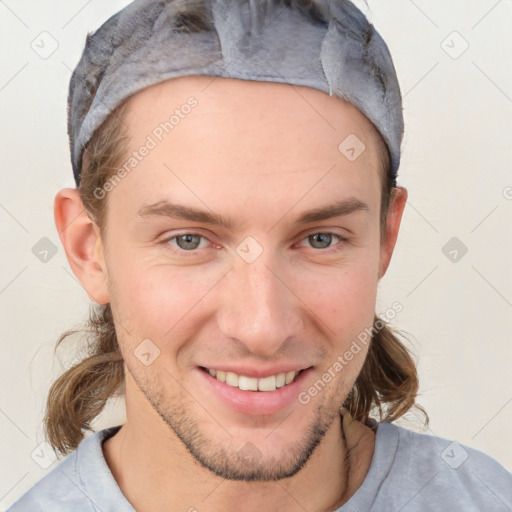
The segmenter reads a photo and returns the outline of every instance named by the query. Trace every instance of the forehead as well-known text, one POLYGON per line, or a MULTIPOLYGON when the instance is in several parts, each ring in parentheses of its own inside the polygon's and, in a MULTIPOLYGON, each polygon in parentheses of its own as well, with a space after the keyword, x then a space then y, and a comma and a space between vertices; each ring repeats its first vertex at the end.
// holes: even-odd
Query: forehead
POLYGON ((151 146, 114 192, 131 202, 156 202, 182 190, 193 203, 203 196, 213 203, 224 203, 228 194, 233 204, 241 197, 247 200, 283 198, 283 191, 287 191, 290 201, 314 190, 320 194, 331 189, 333 195, 365 195, 364 202, 372 203, 380 197, 380 164, 376 141, 379 136, 371 122, 350 103, 314 89, 284 84, 202 76, 190 76, 166 81, 139 92, 128 101, 126 121, 129 138, 129 154, 140 153, 142 146, 151 146), (355 144, 357 159, 347 158, 346 149, 355 144))
MULTIPOLYGON (((127 103, 130 128, 147 130, 154 121, 167 121, 174 110, 190 110, 184 108, 193 97, 196 102, 192 118, 201 117, 201 121, 227 129, 232 128, 255 132, 251 127, 260 128, 262 123, 267 123, 266 128, 270 135, 272 126, 288 128, 287 132, 279 134, 294 133, 307 121, 311 127, 302 137, 319 143, 328 130, 338 132, 339 137, 344 130, 351 133, 356 132, 365 137, 377 135, 377 131, 371 122, 353 105, 342 99, 312 88, 273 82, 234 79, 230 78, 192 75, 168 80, 140 91, 131 97, 127 103)), ((326 143, 331 142, 327 136, 326 143)))

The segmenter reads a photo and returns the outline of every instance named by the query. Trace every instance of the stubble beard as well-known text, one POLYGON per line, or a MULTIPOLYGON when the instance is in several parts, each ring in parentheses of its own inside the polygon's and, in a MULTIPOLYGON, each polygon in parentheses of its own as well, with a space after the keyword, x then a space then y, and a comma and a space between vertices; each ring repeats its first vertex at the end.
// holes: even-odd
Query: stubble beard
MULTIPOLYGON (((251 482, 256 481, 275 481, 294 476, 306 465, 337 417, 348 393, 344 388, 341 378, 335 393, 325 393, 325 398, 316 395, 316 413, 305 429, 299 441, 287 446, 282 446, 276 456, 264 457, 256 446, 248 440, 242 448, 237 450, 229 446, 221 446, 201 429, 200 424, 189 412, 196 402, 191 398, 184 403, 187 394, 183 391, 176 393, 181 396, 167 397, 157 378, 155 384, 137 376, 130 370, 131 376, 152 407, 194 458, 203 467, 217 476, 227 480, 251 482)), ((286 420, 276 428, 282 427, 286 420)), ((302 403, 299 407, 305 407, 302 403)))

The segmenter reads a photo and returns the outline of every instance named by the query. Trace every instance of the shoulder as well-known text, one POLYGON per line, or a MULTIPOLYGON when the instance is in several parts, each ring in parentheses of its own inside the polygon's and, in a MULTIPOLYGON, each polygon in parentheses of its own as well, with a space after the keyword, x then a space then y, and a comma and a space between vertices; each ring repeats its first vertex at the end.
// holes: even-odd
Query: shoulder
POLYGON ((114 433, 119 427, 115 427, 94 433, 82 441, 76 451, 70 454, 19 498, 6 512, 57 512, 73 510, 73 512, 89 512, 96 510, 95 503, 115 502, 120 505, 118 510, 128 510, 120 504, 124 499, 104 459, 101 446, 102 441, 114 433))
MULTIPOLYGON (((77 470, 76 466, 77 456, 77 452, 75 451, 64 459, 53 469, 37 482, 10 507, 6 512, 44 512, 52 510, 58 511, 62 510, 70 504, 76 506, 80 501, 83 502, 83 495, 81 498, 79 488, 72 483, 77 481, 77 470)), ((77 512, 84 509, 78 507, 74 509, 77 512)))
POLYGON ((482 452, 454 441, 431 435, 417 433, 396 425, 383 423, 379 426, 381 442, 395 439, 396 449, 393 462, 383 487, 384 495, 397 496, 400 506, 405 506, 404 511, 431 510, 434 503, 438 510, 512 511, 512 474, 495 460, 482 452))

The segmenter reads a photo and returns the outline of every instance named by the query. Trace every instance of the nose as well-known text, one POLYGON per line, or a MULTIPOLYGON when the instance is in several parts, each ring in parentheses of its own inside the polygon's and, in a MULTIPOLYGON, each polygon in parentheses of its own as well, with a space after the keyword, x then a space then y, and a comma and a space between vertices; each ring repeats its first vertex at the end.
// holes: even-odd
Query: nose
POLYGON ((232 270, 227 275, 220 292, 222 297, 217 314, 218 326, 224 336, 237 340, 245 346, 252 354, 267 357, 274 355, 285 345, 287 340, 299 337, 304 321, 303 313, 304 305, 293 291, 293 281, 286 270, 276 264, 276 259, 267 257, 264 252, 256 261, 248 263, 240 259, 234 263, 232 270))

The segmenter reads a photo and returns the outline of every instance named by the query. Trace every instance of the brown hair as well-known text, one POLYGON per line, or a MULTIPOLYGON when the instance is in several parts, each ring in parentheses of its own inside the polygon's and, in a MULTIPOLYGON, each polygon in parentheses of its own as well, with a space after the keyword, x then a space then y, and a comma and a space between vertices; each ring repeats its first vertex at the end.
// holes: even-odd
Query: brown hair
MULTIPOLYGON (((123 359, 116 336, 115 325, 110 304, 101 305, 95 304, 90 307, 89 317, 84 330, 74 329, 65 332, 58 339, 55 350, 67 339, 75 333, 85 332, 86 346, 86 356, 66 371, 53 383, 48 394, 44 424, 46 437, 55 451, 66 454, 77 448, 87 430, 92 431, 91 423, 103 410, 108 400, 121 393, 125 379, 123 359)), ((426 424, 429 418, 424 410, 416 404, 419 383, 415 363, 408 350, 398 338, 398 333, 376 316, 367 355, 362 369, 344 405, 354 419, 365 422, 375 413, 381 421, 393 421, 399 418, 414 406, 424 413, 426 424)), ((106 232, 105 218, 108 201, 96 193, 117 172, 123 156, 127 154, 126 103, 114 110, 93 136, 84 153, 79 192, 87 213, 99 228, 103 239, 106 232)), ((379 173, 382 185, 381 204, 381 233, 384 233, 393 185, 393 180, 388 149, 381 137, 375 129, 378 150, 382 169, 379 173)), ((205 24, 200 22, 202 12, 184 12, 179 21, 192 31, 205 29, 205 24)), ((296 0, 301 7, 312 19, 321 15, 314 9, 316 2, 296 0)))

